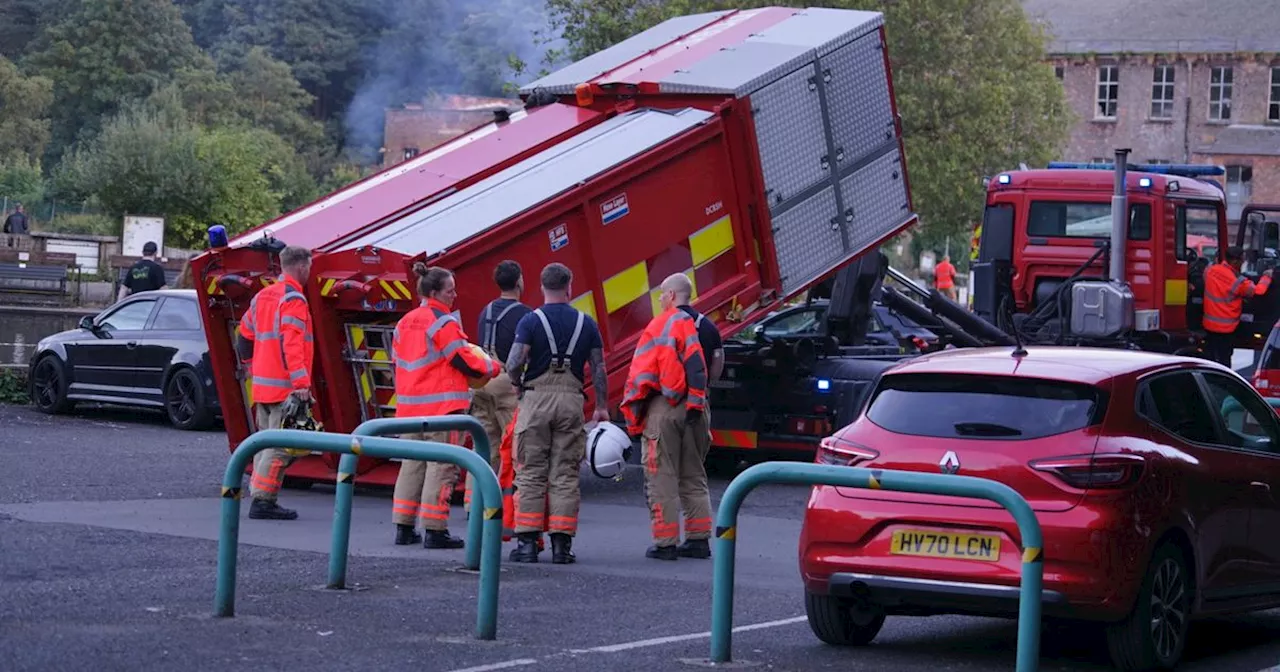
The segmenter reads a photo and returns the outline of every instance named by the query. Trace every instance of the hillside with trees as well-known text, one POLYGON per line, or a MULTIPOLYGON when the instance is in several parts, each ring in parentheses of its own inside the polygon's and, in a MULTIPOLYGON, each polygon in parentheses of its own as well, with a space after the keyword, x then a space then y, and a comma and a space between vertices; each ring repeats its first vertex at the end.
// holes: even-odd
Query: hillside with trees
MULTIPOLYGON (((211 221, 240 232, 367 174, 380 160, 383 108, 421 99, 428 92, 499 96, 544 70, 596 51, 672 15, 732 7, 787 3, 714 0, 134 0, 0 0, 0 198, 24 201, 40 227, 114 234, 123 213, 161 214, 169 220, 174 244, 197 246, 211 221)), ((885 11, 917 208, 929 225, 923 245, 956 235, 980 213, 980 176, 1015 164, 1048 160, 1061 139, 1066 121, 1060 90, 1042 58, 1044 38, 1023 16, 1017 0, 867 0, 809 3, 885 11)))

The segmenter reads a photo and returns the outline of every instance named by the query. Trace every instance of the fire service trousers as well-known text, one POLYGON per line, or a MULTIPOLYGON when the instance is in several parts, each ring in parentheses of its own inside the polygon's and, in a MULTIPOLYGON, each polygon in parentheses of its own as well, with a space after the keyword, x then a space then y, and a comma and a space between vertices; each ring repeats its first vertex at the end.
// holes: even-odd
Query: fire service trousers
MULTIPOLYGON (((472 403, 471 413, 483 426, 490 444, 489 463, 496 473, 501 469, 501 444, 503 436, 515 413, 518 400, 510 382, 509 376, 504 372, 493 378, 484 388, 475 392, 472 403)), ((471 494, 474 487, 474 477, 468 472, 466 482, 465 495, 466 507, 469 512, 471 494)))
MULTIPOLYGON (((250 493, 252 498, 267 501, 275 501, 282 485, 285 471, 294 459, 281 449, 271 448, 259 452, 253 459, 253 472, 250 482, 250 493)), ((280 429, 284 423, 283 403, 264 404, 259 403, 254 405, 256 423, 259 430, 280 429)))
POLYGON ((584 428, 582 384, 569 372, 559 373, 552 370, 532 381, 520 398, 515 429, 515 496, 516 504, 515 533, 541 533, 545 529, 552 533, 576 534, 580 501, 579 470, 587 448, 584 428))
POLYGON ((1204 354, 1207 359, 1229 367, 1234 353, 1234 333, 1221 333, 1206 331, 1204 346, 1204 354))
POLYGON ((711 509, 705 463, 710 447, 710 436, 705 413, 692 423, 687 422, 685 406, 673 407, 661 396, 654 396, 647 405, 642 441, 642 461, 645 471, 645 486, 650 512, 653 539, 657 546, 677 545, 680 539, 679 517, 683 509, 685 538, 693 540, 709 539, 712 525, 711 509))
MULTIPOLYGON (((458 466, 449 463, 402 460, 393 493, 393 520, 395 524, 414 525, 419 517, 425 531, 447 531, 450 510, 450 500, 458 474, 458 466)), ((403 439, 437 442, 462 446, 461 436, 458 432, 444 431, 401 435, 403 439)))

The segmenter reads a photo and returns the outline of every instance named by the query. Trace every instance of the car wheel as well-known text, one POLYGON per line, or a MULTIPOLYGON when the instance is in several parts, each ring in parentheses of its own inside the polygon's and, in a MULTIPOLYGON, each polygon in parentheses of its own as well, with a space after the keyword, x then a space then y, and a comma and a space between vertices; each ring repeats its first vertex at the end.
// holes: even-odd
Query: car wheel
POLYGON ((29 389, 31 400, 39 411, 49 414, 59 414, 70 410, 74 403, 67 398, 69 383, 65 365, 56 355, 49 354, 42 358, 36 365, 32 373, 29 389))
POLYGON ((1144 576, 1134 608, 1125 620, 1107 627, 1107 642, 1113 664, 1120 670, 1168 670, 1173 668, 1181 657, 1187 635, 1192 597, 1192 590, 1187 562, 1181 548, 1166 542, 1156 550, 1144 576))
POLYGON ((176 428, 189 431, 207 429, 212 423, 213 415, 205 403, 203 386, 195 372, 188 368, 182 368, 175 371, 168 380, 165 387, 165 407, 171 423, 176 428))
POLYGON ((816 594, 806 591, 805 598, 806 616, 812 631, 819 639, 828 644, 842 646, 860 646, 868 644, 877 636, 885 621, 885 614, 882 608, 875 605, 860 606, 853 601, 833 596, 816 594))

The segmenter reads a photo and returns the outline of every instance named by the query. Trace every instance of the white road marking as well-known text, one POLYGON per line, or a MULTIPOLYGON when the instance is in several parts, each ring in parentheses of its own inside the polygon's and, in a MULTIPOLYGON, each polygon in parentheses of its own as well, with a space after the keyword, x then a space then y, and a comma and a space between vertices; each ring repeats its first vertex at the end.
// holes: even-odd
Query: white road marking
MULTIPOLYGON (((594 647, 585 649, 570 649, 544 658, 553 658, 565 655, 572 655, 588 653, 612 653, 667 644, 710 638, 711 632, 706 632, 655 638, 624 643, 594 647)), ((451 672, 485 672, 529 665, 537 663, 541 660, 525 658, 506 661, 485 665, 455 670, 451 672)), ((790 618, 741 626, 733 628, 731 632, 736 633, 779 627, 804 622, 808 619, 805 615, 790 618)))
POLYGON ((534 664, 540 661, 536 659, 516 659, 502 662, 454 670, 453 672, 487 672, 534 664))

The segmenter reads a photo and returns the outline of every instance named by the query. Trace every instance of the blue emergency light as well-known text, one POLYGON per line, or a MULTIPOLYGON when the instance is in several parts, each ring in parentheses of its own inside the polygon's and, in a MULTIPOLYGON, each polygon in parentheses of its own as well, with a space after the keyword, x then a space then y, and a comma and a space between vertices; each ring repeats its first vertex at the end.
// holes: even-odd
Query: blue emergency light
POLYGON ((222 248, 228 246, 228 239, 225 227, 222 225, 214 225, 208 228, 208 235, 210 247, 214 249, 222 248))
POLYGON ((817 389, 824 392, 830 390, 831 385, 831 381, 827 379, 817 379, 817 389))
MULTIPOLYGON (((1225 168, 1221 166, 1198 164, 1140 164, 1134 163, 1127 166, 1129 171, 1181 176, 1191 178, 1198 177, 1221 176, 1226 174, 1225 168)), ((1104 170, 1110 171, 1115 169, 1114 163, 1049 162, 1047 169, 1081 169, 1104 170)))

